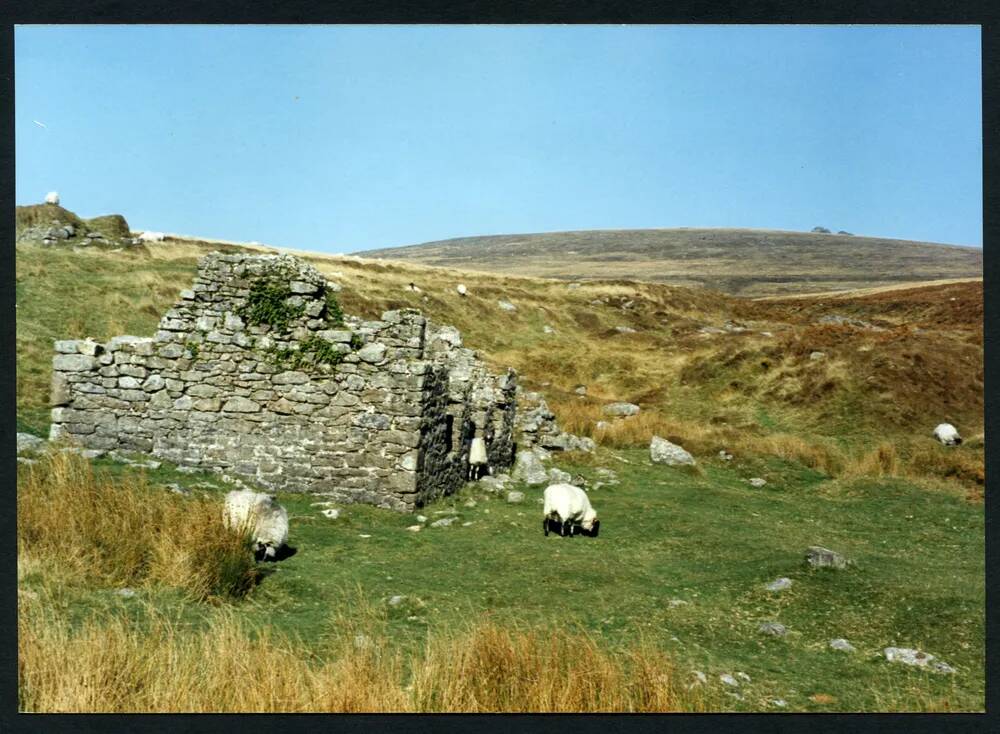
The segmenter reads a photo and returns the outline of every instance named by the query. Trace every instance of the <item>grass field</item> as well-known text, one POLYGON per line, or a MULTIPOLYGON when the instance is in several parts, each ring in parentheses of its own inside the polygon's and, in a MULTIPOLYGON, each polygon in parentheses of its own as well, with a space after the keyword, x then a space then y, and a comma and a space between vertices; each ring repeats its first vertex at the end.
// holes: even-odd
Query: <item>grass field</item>
MULTIPOLYGON (((291 516, 293 556, 263 569, 266 576, 245 600, 198 604, 163 581, 132 579, 135 598, 116 596, 118 584, 54 578, 28 542, 19 549, 22 624, 43 639, 61 629, 60 645, 49 644, 50 666, 72 680, 22 677, 22 707, 52 711, 55 690, 73 690, 95 671, 81 669, 66 641, 88 634, 87 619, 106 629, 119 619, 127 630, 167 624, 160 645, 175 646, 237 626, 243 637, 264 634, 289 646, 303 660, 333 664, 360 634, 401 657, 393 683, 383 682, 401 711, 421 708, 405 691, 431 643, 487 624, 546 640, 563 630, 619 661, 638 647, 660 664, 671 681, 662 705, 675 710, 926 711, 982 710, 984 692, 983 518, 980 506, 957 494, 891 479, 836 480, 781 460, 705 462, 697 472, 651 465, 645 450, 602 450, 597 457, 568 457, 558 465, 594 481, 596 464, 612 467, 621 483, 590 492, 603 524, 598 539, 543 537, 540 526, 540 488, 527 488, 524 504, 510 504, 473 486, 424 510, 429 522, 453 514, 459 519, 449 527, 407 531, 417 518, 362 506, 347 507, 337 521, 321 517, 312 497, 280 495, 291 516), (959 669, 955 676, 929 673, 886 662, 880 652, 887 646, 918 647, 959 669), (804 562, 805 548, 816 543, 835 549, 856 562, 847 571, 811 570, 804 562), (757 632, 767 620, 787 625, 786 638, 772 638, 757 632), (791 578, 793 586, 781 592, 766 592, 764 584, 779 577, 791 578), (852 654, 831 650, 828 641, 846 637, 858 650, 852 654), (719 682, 726 673, 751 677, 734 690, 719 682), (766 487, 756 490, 744 481, 749 474, 769 477, 766 487), (688 691, 696 670, 704 672, 709 682, 688 691)), ((158 682, 159 707, 185 711, 192 671, 158 682)), ((215 497, 225 486, 215 477, 179 475, 165 468, 147 475, 153 492, 161 481, 217 486, 196 489, 215 497)), ((99 469, 120 482, 136 470, 98 461, 99 469)), ((88 708, 82 701, 63 701, 62 706, 88 708)), ((143 709, 142 690, 129 705, 143 709)))
MULTIPOLYGON (((366 317, 407 305, 461 329, 465 341, 496 367, 514 365, 525 388, 543 391, 565 429, 596 438, 598 454, 561 457, 556 464, 593 482, 598 466, 618 471, 620 483, 590 492, 603 524, 598 539, 542 537, 538 488, 527 488, 524 504, 509 504, 472 486, 421 511, 432 521, 455 511, 460 519, 449 527, 406 531, 416 518, 362 506, 345 506, 340 520, 326 520, 309 496, 283 495, 296 554, 277 564, 191 568, 192 558, 168 551, 214 533, 210 510, 182 542, 161 530, 201 501, 210 508, 227 488, 216 476, 179 474, 167 466, 149 474, 99 459, 96 478, 79 466, 18 465, 20 700, 22 710, 598 710, 951 711, 984 709, 984 655, 982 287, 974 281, 845 296, 753 301, 663 284, 605 280, 580 284, 318 255, 310 261, 339 284, 344 311, 366 317), (646 447, 653 433, 685 445, 699 460, 696 471, 651 466, 646 447), (958 669, 952 676, 887 663, 879 653, 886 646, 921 648, 958 669), (86 501, 101 521, 46 536, 45 511, 86 501), (856 561, 845 571, 810 571, 802 559, 808 545, 824 545, 856 561), (598 429, 602 405, 617 399, 639 403, 641 415, 598 429), (968 440, 958 448, 939 447, 928 434, 943 419, 955 423, 968 440), (756 628, 767 620, 788 626, 785 638, 766 637, 756 628), (228 580, 237 572, 260 577, 250 592, 228 580), (769 593, 762 585, 780 576, 792 579, 791 589, 769 593), (163 492, 166 481, 193 488, 192 498, 163 492), (748 674, 735 689, 719 682, 720 674, 748 674), (850 654, 828 649, 837 636, 858 648, 850 654), (512 314, 496 307, 502 297, 518 306, 512 314), (769 483, 755 490, 744 480, 760 476, 769 483), (693 686, 694 670, 706 673, 707 683, 693 686), (736 456, 731 463, 716 458, 723 447, 736 456), (123 585, 137 590, 131 599, 116 594, 123 585)), ((46 435, 52 340, 154 333, 159 317, 193 278, 197 256, 220 246, 173 241, 133 253, 17 246, 17 429, 46 435)))

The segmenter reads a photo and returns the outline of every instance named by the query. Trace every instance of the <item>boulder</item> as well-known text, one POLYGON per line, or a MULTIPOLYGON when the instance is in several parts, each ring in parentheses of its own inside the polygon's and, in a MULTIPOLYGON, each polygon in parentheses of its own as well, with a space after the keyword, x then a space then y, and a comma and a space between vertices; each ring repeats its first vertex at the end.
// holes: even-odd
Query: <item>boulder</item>
POLYGON ((651 439, 650 450, 650 457, 653 462, 663 464, 670 466, 681 465, 694 465, 695 461, 691 454, 682 448, 661 437, 655 436, 651 439))
POLYGON ((831 550, 817 546, 812 546, 807 549, 806 555, 806 559, 809 565, 815 568, 822 568, 827 567, 837 569, 842 569, 846 568, 849 562, 845 557, 831 550))
POLYGON ((766 485, 768 483, 763 478, 757 477, 753 477, 748 480, 750 485, 756 488, 760 488, 766 485))
POLYGON ((772 636, 782 637, 787 634, 787 628, 782 624, 775 622, 765 622, 760 625, 758 629, 759 632, 772 636))
POLYGON ((780 591, 791 587, 793 583, 790 578, 781 577, 765 585, 765 588, 769 591, 780 591))
POLYGON ((548 481, 552 484, 561 484, 559 483, 567 484, 572 483, 573 478, 569 473, 553 467, 548 470, 548 481))
POLYGON ((632 416, 640 413, 640 406, 631 403, 623 402, 619 402, 609 404, 603 407, 602 411, 605 415, 616 416, 632 416))
POLYGON ((524 502, 524 493, 519 491, 510 491, 507 495, 506 502, 513 504, 518 504, 524 502))
POLYGON ((28 433, 17 432, 17 454, 28 453, 33 453, 42 450, 46 442, 41 438, 28 433))
POLYGON ((887 661, 894 662, 916 667, 927 668, 939 673, 955 673, 956 671, 951 665, 936 660, 935 656, 915 649, 907 648, 886 647, 883 652, 887 661))
POLYGON ((547 483, 548 479, 548 475, 544 467, 535 452, 531 451, 519 451, 517 455, 514 468, 512 472, 512 476, 516 481, 520 481, 530 485, 538 485, 547 483))
POLYGON ((498 305, 501 310, 509 312, 513 312, 517 310, 517 307, 512 303, 508 301, 504 300, 499 300, 498 305))
POLYGON ((843 638, 838 638, 829 641, 829 647, 832 649, 845 652, 854 652, 856 648, 843 638))

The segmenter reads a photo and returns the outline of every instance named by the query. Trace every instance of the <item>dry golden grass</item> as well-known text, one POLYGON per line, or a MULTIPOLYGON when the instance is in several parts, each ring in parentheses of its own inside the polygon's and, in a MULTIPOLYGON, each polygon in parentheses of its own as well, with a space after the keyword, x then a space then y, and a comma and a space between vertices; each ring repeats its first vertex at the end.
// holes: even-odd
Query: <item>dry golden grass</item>
POLYGON ((702 710, 704 702, 675 683, 671 664, 654 648, 640 643, 619 655, 612 654, 583 633, 509 629, 487 620, 461 631, 430 637, 423 649, 406 657, 391 648, 382 636, 341 636, 321 658, 305 651, 294 641, 264 628, 251 630, 230 613, 220 610, 206 630, 179 630, 170 621, 150 609, 151 621, 140 628, 119 617, 88 621, 77 629, 47 613, 38 600, 22 599, 19 617, 19 705, 26 712, 568 712, 641 712, 702 710))
POLYGON ((95 471, 88 461, 72 453, 54 452, 20 472, 17 497, 18 554, 26 563, 57 569, 60 575, 96 585, 132 585, 157 584, 179 588, 197 599, 242 596, 255 584, 258 574, 248 538, 225 531, 218 501, 198 498, 183 498, 148 485, 141 473, 116 482, 95 471))

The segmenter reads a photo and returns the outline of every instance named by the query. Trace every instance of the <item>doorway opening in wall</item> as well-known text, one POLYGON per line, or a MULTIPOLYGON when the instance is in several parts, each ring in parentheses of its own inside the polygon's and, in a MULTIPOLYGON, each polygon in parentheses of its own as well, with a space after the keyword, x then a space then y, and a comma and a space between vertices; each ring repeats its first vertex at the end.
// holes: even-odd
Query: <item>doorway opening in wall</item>
POLYGON ((445 434, 445 444, 449 447, 449 451, 454 451, 453 435, 454 429, 454 416, 450 415, 446 415, 445 434))

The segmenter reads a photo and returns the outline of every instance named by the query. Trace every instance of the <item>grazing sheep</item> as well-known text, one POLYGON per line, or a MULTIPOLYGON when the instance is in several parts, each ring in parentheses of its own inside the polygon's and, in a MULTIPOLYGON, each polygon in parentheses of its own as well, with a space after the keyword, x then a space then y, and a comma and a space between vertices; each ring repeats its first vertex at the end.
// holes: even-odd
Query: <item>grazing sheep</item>
POLYGON ((468 479, 479 479, 482 475, 484 469, 489 474, 488 458, 484 439, 480 437, 474 437, 471 443, 469 455, 469 470, 468 479))
POLYGON ((543 493, 543 531, 547 537, 550 529, 557 530, 561 536, 570 536, 578 532, 594 537, 598 536, 599 524, 596 512, 592 507, 585 490, 571 484, 560 483, 548 486, 543 493))
POLYGON ((465 285, 463 284, 459 284, 456 288, 457 291, 460 296, 465 296, 467 293, 467 289, 465 285))
POLYGON ((937 426, 933 432, 934 437, 944 445, 948 446, 959 445, 962 443, 962 439, 957 430, 951 423, 942 423, 937 426))
POLYGON ((286 544, 288 535, 288 517, 286 509, 276 503, 273 496, 248 490, 236 490, 228 493, 225 498, 223 517, 224 524, 227 528, 251 533, 256 545, 255 553, 258 558, 273 559, 280 548, 286 544))
POLYGON ((59 193, 54 191, 48 193, 45 198, 45 203, 47 204, 58 205, 60 202, 59 193))
POLYGON ((139 241, 150 242, 164 242, 165 235, 161 232, 144 232, 139 235, 139 241))

